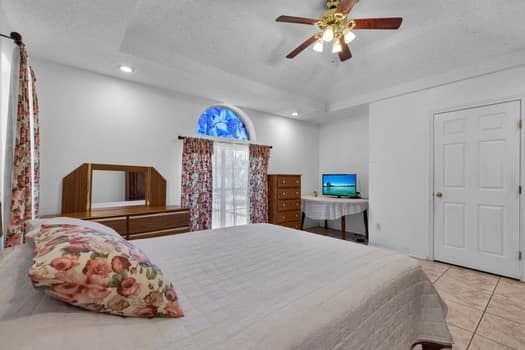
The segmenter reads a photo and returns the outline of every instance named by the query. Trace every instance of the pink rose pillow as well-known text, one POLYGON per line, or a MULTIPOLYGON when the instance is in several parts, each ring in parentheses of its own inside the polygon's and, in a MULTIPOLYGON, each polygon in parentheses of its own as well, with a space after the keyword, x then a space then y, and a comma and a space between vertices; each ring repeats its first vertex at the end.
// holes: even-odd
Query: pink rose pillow
POLYGON ((183 317, 183 312, 172 284, 164 279, 162 273, 158 267, 151 263, 141 250, 115 233, 99 231, 76 225, 42 225, 40 233, 34 237, 35 247, 35 254, 29 274, 35 288, 42 288, 50 295, 67 303, 89 310, 114 314, 122 316, 147 317, 183 317))

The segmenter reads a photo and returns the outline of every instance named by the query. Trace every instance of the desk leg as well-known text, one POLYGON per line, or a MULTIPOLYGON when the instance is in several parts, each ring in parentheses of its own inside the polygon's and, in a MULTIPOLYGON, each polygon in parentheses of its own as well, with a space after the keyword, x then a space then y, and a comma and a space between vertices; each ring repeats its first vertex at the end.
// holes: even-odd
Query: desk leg
POLYGON ((305 216, 305 212, 303 211, 301 215, 301 220, 300 229, 303 230, 304 226, 305 216))
POLYGON ((342 239, 345 240, 346 240, 346 217, 343 215, 341 218, 341 227, 342 239))
POLYGON ((325 230, 328 229, 328 220, 324 220, 324 226, 325 230))
POLYGON ((365 228, 366 239, 367 243, 369 239, 368 219, 368 215, 367 210, 364 210, 363 212, 363 216, 365 228))

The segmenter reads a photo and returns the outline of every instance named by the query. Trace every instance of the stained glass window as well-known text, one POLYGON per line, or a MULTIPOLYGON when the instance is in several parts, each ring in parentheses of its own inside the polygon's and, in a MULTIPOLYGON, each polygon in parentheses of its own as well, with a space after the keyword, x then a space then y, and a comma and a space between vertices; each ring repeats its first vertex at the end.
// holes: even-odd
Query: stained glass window
POLYGON ((230 138, 240 140, 249 140, 247 128, 239 116, 232 110, 226 107, 220 106, 215 106, 209 108, 203 112, 198 121, 197 132, 198 134, 216 137, 230 138))

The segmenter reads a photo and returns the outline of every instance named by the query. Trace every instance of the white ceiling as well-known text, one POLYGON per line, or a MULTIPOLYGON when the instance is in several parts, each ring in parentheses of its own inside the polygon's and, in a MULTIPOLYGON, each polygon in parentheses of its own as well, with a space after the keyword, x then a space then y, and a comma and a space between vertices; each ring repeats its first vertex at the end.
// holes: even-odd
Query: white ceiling
POLYGON ((473 75, 484 73, 478 70, 497 70, 520 63, 525 54, 525 37, 524 33, 525 0, 361 0, 352 13, 354 17, 402 16, 405 20, 400 31, 360 31, 351 46, 354 58, 342 64, 329 53, 318 54, 308 49, 292 61, 283 57, 316 30, 310 26, 276 23, 275 18, 282 14, 317 18, 325 8, 321 0, 221 0, 45 0, 0 0, 12 29, 22 33, 32 55, 106 74, 122 77, 118 65, 125 62, 136 68, 136 73, 125 78, 192 95, 287 116, 297 109, 300 118, 320 121, 366 110, 363 106, 372 101, 402 92, 398 87, 423 88, 430 84, 442 84, 459 78, 457 72, 473 75), (469 68, 477 66, 478 71, 469 68))

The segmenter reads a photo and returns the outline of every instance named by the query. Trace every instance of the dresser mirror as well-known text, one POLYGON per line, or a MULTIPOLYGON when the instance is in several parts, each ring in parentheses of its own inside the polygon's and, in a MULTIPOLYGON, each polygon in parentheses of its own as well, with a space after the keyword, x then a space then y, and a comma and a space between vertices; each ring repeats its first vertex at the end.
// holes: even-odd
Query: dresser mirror
POLYGON ((154 167, 125 165, 84 163, 63 178, 62 199, 62 214, 81 213, 90 212, 94 210, 100 210, 120 208, 143 207, 164 207, 166 203, 166 181, 154 167))
POLYGON ((146 172, 142 171, 101 170, 92 170, 92 208, 109 208, 125 206, 145 206, 146 172))

